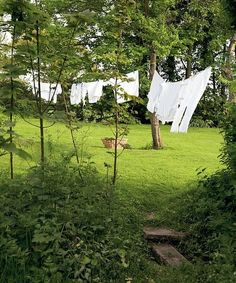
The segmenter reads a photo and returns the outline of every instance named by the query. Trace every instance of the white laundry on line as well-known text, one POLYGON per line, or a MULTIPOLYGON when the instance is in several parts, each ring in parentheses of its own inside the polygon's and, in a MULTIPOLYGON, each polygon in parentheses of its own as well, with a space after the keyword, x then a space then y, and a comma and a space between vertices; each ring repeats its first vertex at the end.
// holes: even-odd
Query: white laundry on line
POLYGON ((186 133, 188 129, 189 124, 193 114, 206 88, 211 75, 211 67, 209 67, 204 70, 193 76, 192 76, 186 80, 184 80, 188 83, 184 85, 181 91, 181 98, 182 100, 179 107, 177 109, 171 129, 171 132, 179 132, 186 133))
POLYGON ((106 82, 104 82, 104 86, 110 85, 114 88, 117 83, 117 103, 122 103, 130 101, 132 99, 125 99, 125 96, 126 94, 130 96, 139 97, 139 73, 138 71, 134 71, 134 72, 129 73, 125 76, 126 81, 122 80, 123 79, 118 79, 116 84, 116 80, 112 78, 106 82))
POLYGON ((79 105, 82 101, 84 105, 85 104, 85 100, 87 92, 86 84, 84 83, 81 83, 77 84, 72 84, 70 98, 71 105, 79 105))
MULTIPOLYGON (((41 94, 41 98, 49 102, 50 101, 52 100, 54 104, 55 103, 57 102, 57 96, 62 93, 62 89, 60 84, 52 83, 54 84, 48 83, 40 83, 41 94)), ((36 81, 34 85, 31 81, 32 88, 34 95, 38 95, 38 84, 36 81), (36 94, 35 92, 36 90, 36 94)))
POLYGON ((153 113, 155 112, 157 117, 164 123, 173 121, 171 129, 171 132, 187 132, 188 127, 192 116, 196 108, 198 103, 202 96, 205 90, 211 74, 211 67, 208 68, 189 78, 188 79, 176 82, 165 82, 157 72, 155 72, 148 97, 149 99, 147 107, 150 112, 153 113))
POLYGON ((97 80, 99 81, 90 82, 86 82, 75 84, 73 84, 71 88, 70 101, 72 105, 79 105, 82 101, 84 105, 85 103, 86 95, 88 98, 89 103, 95 103, 101 98, 103 91, 103 86, 104 84, 102 80, 97 80))
POLYGON ((101 80, 97 80, 99 81, 85 83, 88 95, 88 99, 89 103, 94 103, 98 102, 101 97, 103 93, 103 88, 104 82, 101 80))
POLYGON ((155 71, 154 74, 151 84, 150 90, 148 94, 148 99, 147 110, 148 108, 149 112, 153 113, 157 110, 155 108, 156 106, 161 93, 161 84, 165 82, 165 80, 159 75, 157 71, 155 71))
POLYGON ((160 95, 156 101, 155 111, 157 116, 159 120, 161 120, 163 124, 167 122, 172 122, 174 119, 178 106, 181 105, 181 99, 180 95, 185 84, 185 80, 180 82, 174 82, 162 83, 161 86, 161 91, 160 95))

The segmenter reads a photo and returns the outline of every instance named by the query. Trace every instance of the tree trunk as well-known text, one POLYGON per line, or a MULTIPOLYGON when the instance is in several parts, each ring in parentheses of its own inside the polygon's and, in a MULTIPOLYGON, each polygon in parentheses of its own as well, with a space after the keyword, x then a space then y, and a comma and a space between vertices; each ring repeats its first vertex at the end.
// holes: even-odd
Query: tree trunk
MULTIPOLYGON (((232 36, 228 49, 228 61, 225 70, 224 70, 227 78, 230 82, 231 81, 234 79, 232 68, 232 65, 235 64, 236 60, 236 33, 232 36)), ((236 95, 235 91, 230 91, 229 96, 229 101, 233 103, 236 103, 236 95)))
POLYGON ((186 75, 186 79, 190 77, 192 72, 192 47, 189 47, 188 51, 187 62, 186 75))
MULTIPOLYGON (((10 108, 10 129, 9 127, 10 135, 10 142, 12 145, 13 141, 13 120, 14 102, 14 83, 12 73, 10 78, 11 86, 11 91, 10 108)), ((14 51, 15 39, 15 35, 16 27, 14 23, 12 38, 11 55, 11 67, 13 67, 14 61, 14 51)), ((10 174, 12 180, 14 177, 14 157, 13 152, 10 152, 10 174)))
POLYGON ((40 52, 40 44, 39 39, 40 35, 39 30, 39 24, 37 20, 36 23, 36 35, 37 53, 37 72, 38 90, 38 99, 39 109, 39 113, 40 119, 39 117, 40 127, 40 157, 42 169, 44 170, 45 156, 44 136, 44 124, 43 113, 41 95, 41 71, 40 52))
MULTIPOLYGON (((151 125, 152 139, 152 145, 153 149, 157 149, 155 150, 162 148, 163 145, 162 145, 160 129, 160 125, 159 120, 156 116, 156 113, 149 113, 151 125)), ((150 64, 149 77, 151 81, 153 79, 154 73, 156 69, 156 53, 154 49, 151 51, 150 60, 150 64)))

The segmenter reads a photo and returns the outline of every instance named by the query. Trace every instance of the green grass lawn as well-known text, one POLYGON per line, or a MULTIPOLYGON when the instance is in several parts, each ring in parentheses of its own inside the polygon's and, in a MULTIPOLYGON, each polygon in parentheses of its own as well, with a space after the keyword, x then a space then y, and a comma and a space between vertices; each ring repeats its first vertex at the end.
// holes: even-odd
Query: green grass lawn
MULTIPOLYGON (((199 178, 197 172, 205 168, 205 173, 209 174, 221 168, 218 156, 223 142, 223 138, 218 129, 206 129, 190 128, 188 134, 170 134, 170 126, 162 126, 161 131, 164 145, 164 149, 158 151, 149 149, 151 142, 151 133, 149 125, 129 125, 128 139, 131 149, 125 150, 119 158, 118 165, 118 179, 116 192, 122 207, 116 210, 127 223, 130 234, 135 233, 133 240, 138 242, 137 245, 140 249, 140 255, 146 259, 146 266, 142 268, 138 267, 139 263, 131 264, 130 274, 137 274, 136 282, 166 282, 170 283, 181 282, 190 282, 184 276, 192 270, 181 269, 177 271, 164 267, 157 268, 155 264, 148 259, 147 248, 142 238, 142 228, 145 223, 145 217, 148 212, 156 212, 158 225, 167 224, 178 229, 178 223, 172 223, 168 218, 168 209, 175 209, 173 202, 194 185, 199 178), (137 215, 136 223, 131 223, 132 215, 137 215), (157 275, 159 280, 151 281, 150 276, 153 280, 157 275)), ((89 124, 83 123, 77 134, 77 138, 80 150, 84 159, 95 163, 98 170, 105 180, 106 170, 104 162, 113 165, 112 156, 104 147, 101 141, 102 137, 113 136, 110 127, 100 124, 89 124)), ((15 171, 21 173, 35 165, 39 159, 39 129, 35 128, 19 119, 16 124, 16 132, 21 135, 22 145, 32 156, 32 161, 24 161, 15 156, 15 171)), ((72 150, 72 146, 69 131, 63 124, 59 123, 45 130, 46 144, 46 153, 49 159, 53 159, 72 150)), ((0 168, 5 171, 8 167, 8 157, 5 156, 1 158, 0 168)), ((33 118, 30 123, 38 123, 33 118)))
MULTIPOLYGON (((117 191, 124 200, 134 201, 137 206, 145 211, 150 211, 154 210, 168 197, 172 197, 187 189, 198 179, 197 172, 206 167, 205 173, 209 174, 215 171, 221 167, 218 157, 223 140, 222 136, 219 132, 219 129, 197 128, 190 128, 188 134, 176 134, 170 133, 170 127, 166 125, 161 127, 161 131, 164 145, 164 149, 158 151, 150 149, 151 139, 150 125, 129 125, 128 142, 132 148, 124 151, 119 158, 118 163, 118 174, 117 191)), ((113 157, 101 142, 101 138, 113 135, 110 126, 92 123, 90 124, 82 123, 81 128, 77 134, 77 139, 80 151, 85 161, 88 157, 94 163, 101 174, 105 176, 107 170, 104 166, 104 162, 113 165, 113 157)), ((25 161, 15 156, 15 168, 16 172, 24 172, 28 168, 35 165, 39 159, 39 129, 19 119, 16 124, 15 130, 21 137, 23 146, 32 156, 32 161, 25 161)), ((49 159, 57 158, 61 154, 66 154, 72 149, 72 145, 69 130, 62 124, 58 123, 53 126, 45 130, 46 149, 46 153, 49 159)), ((5 169, 9 167, 8 157, 2 157, 0 168, 5 169)), ((37 120, 31 119, 31 123, 38 124, 37 120)), ((109 172, 112 176, 112 167, 109 172)))
MULTIPOLYGON (((132 148, 123 152, 118 161, 119 170, 118 187, 122 186, 132 194, 136 195, 140 192, 153 192, 158 187, 163 193, 181 189, 197 179, 197 169, 206 168, 206 172, 210 173, 215 171, 221 166, 219 162, 218 157, 223 140, 221 135, 218 129, 205 129, 191 128, 187 134, 173 134, 169 132, 170 126, 162 126, 161 131, 164 144, 164 149, 158 151, 147 149, 151 143, 151 134, 149 125, 129 125, 128 142, 132 148)), ((77 134, 77 138, 80 149, 83 153, 84 158, 89 157, 91 161, 95 163, 100 173, 105 174, 104 162, 113 164, 112 155, 108 154, 101 141, 101 137, 112 136, 111 127, 100 124, 81 124, 81 128, 77 134)), ((39 160, 39 133, 38 128, 33 127, 20 119, 16 125, 15 131, 21 135, 23 145, 32 156, 34 160, 26 162, 16 157, 15 162, 16 171, 21 172, 33 165, 39 160), (24 142, 25 138, 29 142, 24 142)), ((71 141, 69 131, 64 125, 59 123, 45 130, 46 135, 46 154, 51 156, 49 158, 55 157, 72 149, 71 141)), ((0 168, 3 169, 8 167, 8 157, 2 157, 0 168)), ((30 119, 31 122, 37 124, 36 120, 30 119)))

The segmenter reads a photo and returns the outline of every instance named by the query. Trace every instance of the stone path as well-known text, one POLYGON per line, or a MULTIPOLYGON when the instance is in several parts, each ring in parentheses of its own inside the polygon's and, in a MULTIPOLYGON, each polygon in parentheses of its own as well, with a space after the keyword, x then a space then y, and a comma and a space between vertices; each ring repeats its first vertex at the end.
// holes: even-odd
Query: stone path
POLYGON ((184 263, 188 263, 188 260, 181 254, 177 251, 175 247, 170 244, 170 243, 183 240, 184 238, 188 236, 188 234, 182 232, 178 232, 170 229, 164 228, 158 228, 149 226, 145 226, 143 230, 145 239, 150 243, 151 249, 155 258, 157 261, 173 267, 177 267, 184 263))

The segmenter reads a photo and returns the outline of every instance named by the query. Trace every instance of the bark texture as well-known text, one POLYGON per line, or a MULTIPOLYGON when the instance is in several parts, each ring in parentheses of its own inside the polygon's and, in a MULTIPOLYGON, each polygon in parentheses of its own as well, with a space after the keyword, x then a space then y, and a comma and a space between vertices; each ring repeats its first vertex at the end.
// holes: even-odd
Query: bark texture
MULTIPOLYGON (((152 139, 152 145, 153 149, 159 149, 163 147, 162 140, 161 141, 160 124, 159 119, 157 118, 155 113, 149 113, 151 125, 152 139)), ((156 69, 156 62, 157 64, 156 57, 156 53, 154 49, 151 51, 150 58, 150 64, 149 77, 151 81, 153 77, 156 69)))

